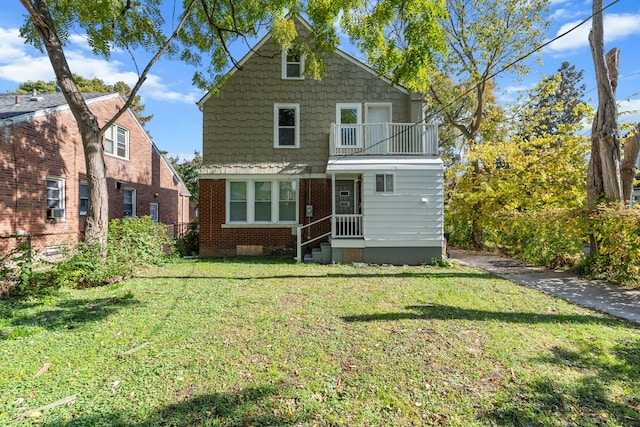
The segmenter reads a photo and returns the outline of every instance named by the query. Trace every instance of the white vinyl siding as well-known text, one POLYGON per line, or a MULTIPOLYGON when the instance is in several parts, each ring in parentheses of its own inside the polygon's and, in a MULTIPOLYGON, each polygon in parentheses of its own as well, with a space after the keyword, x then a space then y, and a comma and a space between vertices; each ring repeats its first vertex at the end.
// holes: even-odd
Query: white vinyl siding
POLYGON ((228 181, 227 190, 227 217, 226 222, 230 224, 292 224, 297 222, 298 200, 298 182, 294 180, 268 179, 258 179, 256 180, 228 181))
POLYGON ((371 242, 376 241, 386 244, 394 243, 400 245, 409 246, 418 242, 436 242, 442 238, 444 192, 443 187, 442 170, 428 169, 423 170, 414 169, 410 170, 396 170, 393 175, 394 179, 394 193, 381 193, 376 191, 376 176, 381 174, 373 171, 363 174, 363 213, 364 223, 363 227, 366 231, 366 239, 371 242))

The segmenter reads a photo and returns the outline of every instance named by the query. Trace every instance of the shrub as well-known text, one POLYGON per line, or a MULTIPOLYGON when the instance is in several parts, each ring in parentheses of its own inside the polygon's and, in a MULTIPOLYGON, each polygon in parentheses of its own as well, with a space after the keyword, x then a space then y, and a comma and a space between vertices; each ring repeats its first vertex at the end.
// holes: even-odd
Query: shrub
POLYGON ((188 228, 186 232, 182 236, 177 239, 175 244, 176 250, 181 256, 193 256, 198 255, 199 251, 199 220, 195 219, 188 224, 188 228))
POLYGON ((171 253, 167 253, 167 248, 171 248, 171 242, 166 234, 164 226, 155 223, 149 217, 113 219, 109 225, 106 262, 100 258, 101 247, 84 243, 79 244, 72 253, 68 254, 67 258, 57 265, 55 277, 58 284, 62 286, 77 287, 91 287, 118 281, 130 276, 138 269, 147 265, 157 265, 164 261, 171 253))

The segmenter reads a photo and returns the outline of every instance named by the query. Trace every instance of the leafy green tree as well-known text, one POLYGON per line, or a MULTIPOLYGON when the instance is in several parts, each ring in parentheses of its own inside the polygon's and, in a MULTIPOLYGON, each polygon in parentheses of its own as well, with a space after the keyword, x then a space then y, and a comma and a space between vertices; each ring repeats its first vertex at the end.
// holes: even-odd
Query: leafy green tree
POLYGON ((202 156, 199 151, 195 150, 194 153, 194 159, 181 161, 178 156, 173 157, 169 157, 169 159, 176 171, 180 176, 182 180, 191 194, 190 200, 194 203, 197 209, 199 197, 199 170, 202 165, 202 156))
POLYGON ((478 144, 469 155, 480 165, 481 175, 475 175, 470 163, 461 164, 452 172, 457 176, 456 186, 450 191, 448 209, 449 222, 462 236, 457 243, 465 244, 471 239, 472 230, 464 226, 474 216, 494 244, 504 230, 505 219, 514 215, 584 207, 586 203, 586 183, 584 179, 587 170, 588 138, 581 135, 582 118, 592 114, 592 109, 584 102, 576 103, 574 99, 559 97, 553 108, 562 111, 573 105, 573 119, 565 123, 559 123, 551 129, 544 129, 538 125, 548 117, 550 111, 538 108, 539 100, 547 99, 549 94, 558 93, 564 82, 560 72, 552 76, 545 76, 532 92, 523 94, 517 102, 510 106, 509 111, 518 111, 519 119, 509 122, 513 126, 491 136, 492 144, 478 144))
MULTIPOLYGON (((131 89, 125 82, 117 82, 113 85, 106 84, 102 79, 94 78, 90 80, 76 74, 72 74, 80 92, 118 92, 126 100, 131 94, 131 89)), ((35 82, 30 81, 19 84, 16 93, 31 93, 34 89, 39 93, 52 93, 59 92, 60 90, 55 80, 45 82, 40 80, 35 82)), ((143 115, 145 107, 142 103, 139 95, 135 95, 134 99, 130 107, 137 119, 143 126, 153 118, 153 115, 143 115)))
MULTIPOLYGON (((485 142, 483 126, 489 116, 488 111, 492 106, 486 99, 493 91, 492 77, 507 68, 511 74, 519 75, 528 72, 527 63, 519 60, 544 40, 548 26, 549 0, 441 0, 433 3, 446 4, 446 15, 436 14, 432 8, 407 8, 407 13, 395 13, 391 19, 392 12, 382 7, 380 2, 358 14, 344 18, 349 22, 349 33, 365 53, 377 71, 419 92, 439 111, 439 117, 460 133, 464 152, 473 152, 477 146, 485 142), (434 17, 444 32, 445 54, 419 39, 414 30, 424 21, 429 23, 434 17)), ((477 158, 468 158, 472 171, 474 188, 478 189, 482 185, 482 166, 477 158)), ((482 230, 477 218, 471 218, 475 246, 482 246, 482 230)), ((475 212, 481 212, 482 200, 478 200, 475 212)))
MULTIPOLYGON (((313 0, 309 1, 253 0, 233 0, 226 2, 211 0, 186 0, 175 2, 169 16, 163 16, 162 2, 158 0, 108 0, 96 2, 57 0, 19 0, 29 14, 21 32, 27 43, 46 50, 55 73, 57 82, 76 120, 82 138, 86 160, 89 192, 89 209, 85 222, 85 240, 106 247, 108 216, 108 192, 103 154, 100 142, 104 133, 133 103, 150 70, 160 57, 165 56, 182 60, 198 68, 192 80, 199 88, 208 89, 219 79, 228 63, 239 65, 229 49, 230 44, 236 40, 255 35, 264 23, 270 26, 275 41, 286 47, 294 46, 306 54, 309 72, 316 76, 323 72, 322 58, 315 53, 334 49, 338 39, 333 24, 337 17, 348 11, 355 0, 313 0), (101 126, 86 104, 65 56, 65 42, 72 31, 85 33, 94 54, 108 59, 114 49, 129 52, 134 59, 137 51, 144 51, 152 57, 144 66, 124 105, 105 125, 101 126), (313 23, 311 43, 304 43, 298 38, 291 20, 284 16, 287 11, 293 15, 306 10, 313 23)), ((101 250, 102 256, 106 258, 106 250, 101 250)))
POLYGON ((57 85, 55 81, 50 81, 46 82, 42 80, 36 81, 29 81, 21 83, 16 89, 14 93, 25 94, 31 94, 35 89, 37 93, 54 93, 58 91, 57 85))
POLYGON ((581 107, 585 104, 584 99, 585 86, 583 82, 583 70, 576 71, 575 66, 563 61, 556 74, 544 77, 542 82, 556 80, 558 84, 539 84, 530 96, 536 110, 544 111, 546 113, 532 129, 537 135, 546 134, 556 134, 560 133, 559 127, 563 125, 573 125, 580 122, 586 118, 585 114, 586 110, 581 107))

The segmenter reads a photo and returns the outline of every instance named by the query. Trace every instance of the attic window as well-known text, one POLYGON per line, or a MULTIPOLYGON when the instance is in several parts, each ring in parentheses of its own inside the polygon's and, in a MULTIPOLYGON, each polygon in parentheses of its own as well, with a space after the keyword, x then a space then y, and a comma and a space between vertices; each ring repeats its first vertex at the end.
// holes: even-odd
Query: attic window
POLYGON ((293 51, 288 51, 283 48, 282 55, 282 79, 304 79, 304 57, 300 53, 293 51))

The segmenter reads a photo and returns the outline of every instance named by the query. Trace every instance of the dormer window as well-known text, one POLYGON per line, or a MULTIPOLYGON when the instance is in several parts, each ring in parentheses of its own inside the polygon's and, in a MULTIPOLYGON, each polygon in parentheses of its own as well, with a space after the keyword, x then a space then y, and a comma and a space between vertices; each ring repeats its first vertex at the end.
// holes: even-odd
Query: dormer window
POLYGON ((283 49, 282 56, 282 79, 304 79, 304 58, 301 54, 291 50, 288 51, 283 49))

